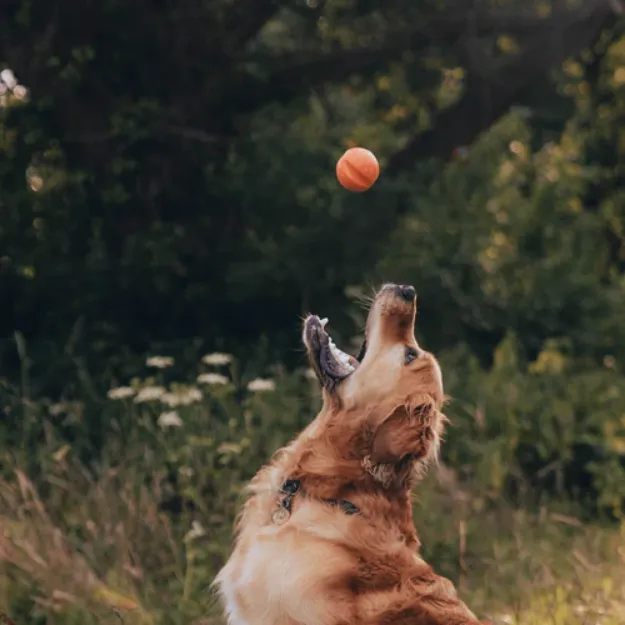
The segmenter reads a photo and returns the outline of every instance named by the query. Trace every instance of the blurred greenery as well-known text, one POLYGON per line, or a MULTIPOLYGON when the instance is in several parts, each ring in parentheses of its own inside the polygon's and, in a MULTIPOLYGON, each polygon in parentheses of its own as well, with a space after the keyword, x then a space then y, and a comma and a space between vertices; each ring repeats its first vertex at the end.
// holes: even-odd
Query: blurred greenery
POLYGON ((225 0, 104 2, 5 0, 0 3, 0 552, 0 607, 21 623, 83 624, 107 621, 213 624, 219 612, 207 587, 229 549, 232 520, 242 486, 268 457, 313 417, 320 401, 299 344, 301 314, 312 311, 328 317, 337 344, 355 350, 366 314, 361 303, 381 281, 411 282, 419 292, 418 338, 442 359, 451 421, 440 467, 422 487, 415 510, 428 559, 460 585, 472 607, 499 623, 615 624, 625 612, 621 520, 625 495, 625 325, 622 321, 625 296, 625 35, 621 1, 387 0, 385 4, 352 0, 225 0), (376 153, 383 173, 370 192, 352 195, 338 186, 333 169, 338 156, 356 144, 376 153))

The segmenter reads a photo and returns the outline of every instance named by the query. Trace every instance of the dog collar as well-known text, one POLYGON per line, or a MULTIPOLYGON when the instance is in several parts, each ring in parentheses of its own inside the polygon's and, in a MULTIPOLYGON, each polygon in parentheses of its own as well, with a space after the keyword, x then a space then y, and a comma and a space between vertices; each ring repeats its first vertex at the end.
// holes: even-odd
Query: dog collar
MULTIPOLYGON (((296 494, 301 491, 301 483, 299 480, 287 479, 281 486, 279 490, 280 497, 277 508, 272 515, 272 521, 277 524, 283 524, 290 516, 292 508, 292 501, 296 494)), ((331 505, 339 507, 343 512, 349 516, 361 513, 360 509, 354 504, 347 500, 331 498, 321 500, 331 505)))

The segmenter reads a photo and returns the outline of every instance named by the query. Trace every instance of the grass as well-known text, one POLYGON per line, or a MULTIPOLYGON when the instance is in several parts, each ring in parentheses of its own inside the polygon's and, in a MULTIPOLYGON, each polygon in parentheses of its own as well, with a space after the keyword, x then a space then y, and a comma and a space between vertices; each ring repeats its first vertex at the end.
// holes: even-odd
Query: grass
MULTIPOLYGON (((0 609, 18 625, 223 625, 220 608, 208 587, 229 552, 232 520, 237 509, 241 487, 273 451, 310 420, 318 401, 318 389, 305 375, 276 372, 275 380, 238 381, 234 365, 226 376, 227 354, 205 356, 192 384, 169 381, 162 369, 169 363, 152 364, 157 373, 110 391, 109 399, 87 409, 78 402, 49 402, 17 399, 11 413, 23 414, 24 432, 10 433, 18 444, 0 444, 0 609), (87 463, 86 414, 99 413, 105 426, 104 446, 87 463), (189 504, 173 510, 178 496, 189 504)), ((489 432, 459 431, 449 447, 470 441, 473 477, 461 482, 452 467, 440 466, 417 488, 415 519, 423 542, 423 555, 438 571, 454 581, 474 613, 499 625, 622 625, 625 621, 625 526, 581 523, 571 503, 553 501, 539 509, 510 507, 501 497, 500 481, 489 467, 499 467, 508 447, 495 445, 489 432)))
MULTIPOLYGON (((444 507, 451 516, 444 524, 435 523, 424 507, 417 508, 417 523, 424 541, 426 555, 439 571, 451 577, 474 612, 497 623, 519 625, 617 625, 625 622, 625 525, 622 530, 611 526, 585 525, 562 505, 546 506, 534 513, 500 503, 486 509, 478 496, 467 501, 468 511, 451 511, 449 500, 444 507)), ((448 495, 438 492, 436 497, 448 499, 448 495)))
MULTIPOLYGON (((218 540, 199 522, 177 521, 159 510, 157 483, 139 486, 122 472, 110 471, 96 481, 75 467, 68 468, 65 480, 56 475, 49 483, 45 503, 27 477, 18 470, 13 479, 0 482, 0 606, 19 625, 39 623, 66 625, 99 623, 220 625, 219 607, 207 587, 227 551, 229 526, 218 540)), ((622 625, 625 614, 625 532, 612 527, 588 526, 558 507, 543 507, 534 514, 483 499, 440 484, 433 475, 420 489, 415 511, 427 559, 458 585, 459 592, 476 613, 503 625, 622 625)))

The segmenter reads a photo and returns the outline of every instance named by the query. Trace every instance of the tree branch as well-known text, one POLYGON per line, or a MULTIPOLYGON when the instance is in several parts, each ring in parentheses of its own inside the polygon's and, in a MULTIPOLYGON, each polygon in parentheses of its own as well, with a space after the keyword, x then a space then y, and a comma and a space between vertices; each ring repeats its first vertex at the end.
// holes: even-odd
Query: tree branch
POLYGON ((458 102, 438 115, 431 129, 419 135, 389 159, 385 173, 392 176, 414 165, 417 161, 433 157, 449 158, 454 147, 471 144, 475 139, 508 111, 520 94, 524 91, 538 78, 556 67, 569 57, 578 53, 591 43, 606 24, 615 20, 612 8, 607 3, 595 7, 593 11, 576 12, 557 28, 553 26, 536 37, 519 53, 504 63, 488 77, 469 74, 466 91, 458 102))
POLYGON ((224 23, 226 39, 233 49, 229 52, 236 54, 250 41, 255 38, 268 21, 286 4, 285 0, 236 0, 224 23))
MULTIPOLYGON (((517 12, 488 10, 484 7, 474 8, 461 4, 446 9, 408 29, 404 28, 387 34, 382 42, 377 44, 320 54, 310 53, 300 53, 294 62, 294 54, 258 59, 260 66, 273 68, 263 78, 240 75, 232 86, 240 97, 229 95, 229 102, 239 100, 241 104, 240 112, 245 112, 253 100, 286 102, 308 88, 343 80, 352 74, 377 70, 382 64, 398 60, 406 52, 422 51, 434 43, 456 43, 469 36, 473 38, 496 34, 543 35, 543 46, 547 41, 547 48, 565 24, 576 23, 586 20, 593 11, 610 12, 608 0, 586 0, 582 8, 575 11, 563 9, 555 11, 548 17, 541 17, 527 11, 517 12)), ((544 68, 544 64, 540 61, 537 68, 544 68)))

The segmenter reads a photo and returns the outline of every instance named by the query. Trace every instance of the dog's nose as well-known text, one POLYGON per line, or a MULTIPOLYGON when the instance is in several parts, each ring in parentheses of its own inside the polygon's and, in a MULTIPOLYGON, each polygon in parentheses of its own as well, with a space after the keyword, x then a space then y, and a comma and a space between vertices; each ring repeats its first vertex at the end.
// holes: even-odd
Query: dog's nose
POLYGON ((416 292, 413 286, 407 285, 398 285, 397 289, 399 296, 406 301, 410 302, 410 301, 414 300, 415 296, 416 296, 416 292))

